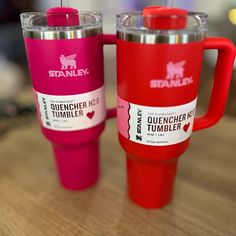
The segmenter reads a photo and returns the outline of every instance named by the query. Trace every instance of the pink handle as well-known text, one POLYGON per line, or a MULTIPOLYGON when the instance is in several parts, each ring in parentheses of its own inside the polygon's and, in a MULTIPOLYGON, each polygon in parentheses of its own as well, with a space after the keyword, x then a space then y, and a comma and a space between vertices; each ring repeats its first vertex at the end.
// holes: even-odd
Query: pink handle
POLYGON ((222 116, 223 116, 227 99, 231 78, 236 52, 236 50, 232 42, 225 38, 206 38, 204 48, 207 49, 218 49, 218 56, 214 76, 214 82, 211 95, 209 107, 207 113, 201 117, 195 119, 193 129, 195 131, 210 127, 219 121, 222 116))
POLYGON ((106 45, 116 44, 116 35, 112 34, 104 34, 103 37, 103 44, 105 45, 108 44, 106 45))
MULTIPOLYGON (((116 35, 110 34, 104 34, 103 37, 103 45, 107 45, 116 44, 116 35)), ((107 119, 109 119, 113 118, 117 116, 116 108, 109 108, 111 109, 107 109, 107 119)))

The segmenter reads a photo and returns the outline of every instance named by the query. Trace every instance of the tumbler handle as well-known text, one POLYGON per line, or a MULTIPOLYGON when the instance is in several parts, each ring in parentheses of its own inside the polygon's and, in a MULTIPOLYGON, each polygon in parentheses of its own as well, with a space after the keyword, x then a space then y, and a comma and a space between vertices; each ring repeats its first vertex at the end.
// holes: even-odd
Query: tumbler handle
MULTIPOLYGON (((107 45, 116 44, 116 35, 112 34, 104 34, 103 37, 103 45, 107 45)), ((110 108, 108 109, 107 110, 107 117, 105 118, 109 119, 113 118, 117 116, 117 113, 116 108, 110 108)))
POLYGON ((193 131, 195 131, 210 127, 219 121, 222 116, 223 116, 227 99, 228 92, 229 90, 232 72, 236 53, 236 49, 231 41, 225 38, 213 37, 206 38, 204 45, 204 49, 218 49, 218 56, 215 70, 214 75, 214 81, 209 105, 208 110, 205 115, 195 118, 194 122, 193 131))

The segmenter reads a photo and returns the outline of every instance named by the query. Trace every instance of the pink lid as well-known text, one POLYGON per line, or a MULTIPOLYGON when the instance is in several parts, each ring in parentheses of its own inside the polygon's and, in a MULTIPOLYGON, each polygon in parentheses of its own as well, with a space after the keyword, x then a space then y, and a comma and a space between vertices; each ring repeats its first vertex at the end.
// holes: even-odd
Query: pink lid
POLYGON ((75 26, 79 25, 79 19, 78 10, 73 8, 65 7, 56 7, 48 9, 47 13, 48 25, 57 27, 58 26, 75 26))
POLYGON ((95 140, 94 142, 86 143, 82 145, 74 146, 65 146, 53 144, 53 148, 57 165, 58 172, 60 181, 63 186, 68 189, 73 190, 78 190, 83 189, 89 187, 94 184, 97 180, 99 176, 99 141, 95 140))

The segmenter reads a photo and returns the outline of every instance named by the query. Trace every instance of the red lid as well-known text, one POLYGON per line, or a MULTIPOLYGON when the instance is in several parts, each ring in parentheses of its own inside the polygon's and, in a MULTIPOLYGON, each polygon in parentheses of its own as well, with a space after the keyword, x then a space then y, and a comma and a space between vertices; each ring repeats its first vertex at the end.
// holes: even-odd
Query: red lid
POLYGON ((73 8, 65 7, 56 7, 48 9, 47 13, 48 25, 51 26, 75 26, 79 25, 79 19, 78 10, 73 8))
POLYGON ((149 164, 137 161, 127 155, 128 184, 128 188, 129 198, 137 204, 142 207, 152 209, 156 208, 160 208, 168 204, 172 197, 173 188, 176 174, 177 164, 178 159, 173 159, 163 162, 159 164, 149 164))
POLYGON ((92 186, 97 180, 99 176, 99 143, 97 139, 95 141, 76 146, 70 146, 53 144, 53 148, 57 165, 58 173, 61 184, 66 188, 72 190, 80 190, 92 186))
POLYGON ((165 30, 178 29, 183 29, 186 27, 187 17, 187 11, 183 9, 176 8, 172 8, 157 6, 150 6, 143 9, 144 22, 144 26, 150 29, 161 29, 165 30))

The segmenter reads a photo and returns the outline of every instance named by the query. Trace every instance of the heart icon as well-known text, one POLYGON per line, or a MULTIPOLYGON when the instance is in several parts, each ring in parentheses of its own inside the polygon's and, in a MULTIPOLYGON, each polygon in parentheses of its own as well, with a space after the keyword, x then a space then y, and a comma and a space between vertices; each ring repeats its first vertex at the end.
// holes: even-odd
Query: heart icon
POLYGON ((93 112, 88 112, 87 115, 88 118, 91 119, 92 119, 95 113, 95 111, 91 111, 93 112))
POLYGON ((186 132, 187 132, 190 126, 190 122, 188 123, 183 126, 183 130, 186 132))

